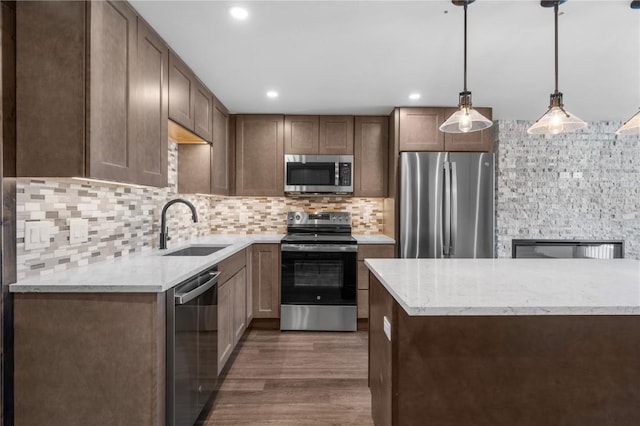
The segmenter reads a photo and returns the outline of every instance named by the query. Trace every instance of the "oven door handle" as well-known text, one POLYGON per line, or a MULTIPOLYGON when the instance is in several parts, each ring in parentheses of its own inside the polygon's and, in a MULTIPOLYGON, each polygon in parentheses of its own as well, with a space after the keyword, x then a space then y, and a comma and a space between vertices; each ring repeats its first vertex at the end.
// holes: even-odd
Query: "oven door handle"
POLYGON ((357 252, 359 246, 355 245, 346 245, 324 244, 281 244, 281 252, 357 252))

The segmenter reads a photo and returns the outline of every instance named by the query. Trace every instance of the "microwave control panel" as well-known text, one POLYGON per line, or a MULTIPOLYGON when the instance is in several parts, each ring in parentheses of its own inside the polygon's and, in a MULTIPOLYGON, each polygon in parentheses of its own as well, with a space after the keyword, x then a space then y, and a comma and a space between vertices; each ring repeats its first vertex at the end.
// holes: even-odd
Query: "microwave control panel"
POLYGON ((342 186, 351 186, 352 167, 351 163, 339 163, 339 185, 342 186))

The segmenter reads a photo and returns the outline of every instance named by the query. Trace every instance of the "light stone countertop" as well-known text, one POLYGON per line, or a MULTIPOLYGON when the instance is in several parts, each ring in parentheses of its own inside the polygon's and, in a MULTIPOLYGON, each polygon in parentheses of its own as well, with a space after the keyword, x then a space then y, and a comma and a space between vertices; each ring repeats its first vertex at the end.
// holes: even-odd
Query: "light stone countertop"
MULTIPOLYGON (((42 276, 29 278, 10 285, 10 293, 29 292, 163 292, 216 264, 254 243, 279 243, 284 234, 242 235, 214 235, 196 238, 171 246, 166 250, 149 250, 136 254, 103 261, 42 276), (223 249, 207 256, 162 256, 168 253, 179 250, 190 245, 229 245, 223 249)), ((359 244, 393 244, 395 240, 383 235, 354 235, 359 244)))
POLYGON ((10 285, 10 293, 29 292, 131 292, 163 292, 218 263, 254 243, 279 243, 283 235, 215 235, 197 238, 172 246, 165 250, 155 249, 111 260, 107 260, 38 277, 26 279, 10 285), (223 249, 207 256, 162 256, 190 245, 229 245, 223 249))
POLYGON ((611 260, 571 259, 367 259, 365 264, 409 315, 416 316, 566 315, 640 315, 640 260, 621 259, 611 260))
POLYGON ((357 240, 358 244, 395 244, 395 240, 387 236, 382 234, 368 235, 363 235, 353 234, 353 237, 357 240))

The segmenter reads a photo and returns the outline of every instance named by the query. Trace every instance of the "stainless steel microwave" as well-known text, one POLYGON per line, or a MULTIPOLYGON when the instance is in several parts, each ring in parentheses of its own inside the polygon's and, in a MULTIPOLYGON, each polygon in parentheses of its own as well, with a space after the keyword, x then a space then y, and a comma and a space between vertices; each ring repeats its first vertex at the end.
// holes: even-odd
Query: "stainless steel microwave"
POLYGON ((349 194, 353 193, 353 155, 285 155, 284 168, 284 193, 291 193, 306 194, 325 193, 349 194))

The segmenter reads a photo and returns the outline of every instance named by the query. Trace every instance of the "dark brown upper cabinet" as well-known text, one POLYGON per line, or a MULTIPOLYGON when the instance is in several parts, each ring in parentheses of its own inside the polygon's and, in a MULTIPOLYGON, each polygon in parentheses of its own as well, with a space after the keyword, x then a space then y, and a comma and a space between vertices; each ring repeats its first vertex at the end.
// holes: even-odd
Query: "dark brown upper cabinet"
POLYGON ((354 135, 353 131, 354 125, 354 120, 353 116, 320 116, 319 121, 320 130, 319 133, 319 154, 336 155, 353 155, 354 141, 354 135))
POLYGON ((339 155, 353 155, 354 137, 353 133, 354 125, 353 116, 285 116, 284 154, 339 155))
POLYGON ((142 20, 138 18, 138 80, 137 87, 138 93, 136 97, 138 101, 137 109, 139 115, 136 121, 138 128, 136 143, 137 149, 137 164, 134 169, 136 176, 135 181, 142 184, 154 186, 167 186, 168 150, 167 123, 168 117, 168 48, 162 39, 142 20))
POLYGON ((228 112, 223 104, 213 97, 212 132, 213 139, 211 145, 200 143, 178 143, 178 192, 183 193, 194 193, 228 195, 232 195, 232 178, 231 174, 233 170, 234 152, 233 146, 229 143, 230 139, 230 120, 228 112))
POLYGON ((385 197, 387 193, 388 145, 388 116, 355 116, 355 132, 354 155, 355 164, 354 177, 354 196, 369 197, 385 197))
POLYGON ((399 151, 444 151, 445 146, 444 139, 444 133, 439 131, 439 127, 444 121, 444 108, 428 108, 416 107, 414 108, 400 108, 399 129, 399 151))
POLYGON ((170 135, 178 142, 191 143, 198 143, 211 142, 212 134, 213 95, 197 78, 193 72, 174 52, 170 52, 169 65, 169 118, 189 132, 184 132, 175 128, 170 135))
POLYGON ((319 116, 285 116, 284 129, 284 154, 319 154, 319 116))
POLYGON ((212 117, 213 111, 213 95, 206 87, 197 80, 196 79, 194 86, 195 86, 194 107, 194 132, 208 142, 212 142, 212 131, 213 121, 212 117))
POLYGON ((284 192, 284 134, 284 117, 280 115, 236 115, 236 174, 235 189, 236 195, 257 196, 282 196, 284 192))
MULTIPOLYGON (((426 151, 489 152, 493 151, 493 129, 489 128, 483 131, 464 134, 443 133, 439 131, 439 126, 458 109, 454 107, 447 108, 431 107, 408 107, 399 109, 399 120, 397 132, 399 151, 426 151)), ((492 108, 475 108, 487 118, 492 119, 492 108)))
POLYGON ((83 177, 149 185, 165 186, 167 181, 166 152, 166 86, 168 49, 126 2, 20 2, 16 3, 17 101, 17 171, 19 176, 66 177, 83 177))
MULTIPOLYGON (((493 152, 493 126, 482 131, 469 133, 449 133, 445 134, 445 151, 458 152, 493 152)), ((491 120, 492 118, 492 108, 474 108, 482 115, 491 120)), ((458 110, 458 108, 445 108, 444 113, 445 120, 458 110)))
POLYGON ((221 195, 232 195, 233 191, 232 186, 235 160, 234 155, 234 139, 230 138, 232 128, 228 111, 221 102, 214 97, 213 122, 213 135, 211 157, 211 193, 221 195))
POLYGON ((195 78, 191 70, 175 53, 171 51, 169 57, 169 118, 187 129, 193 131, 194 127, 195 93, 195 78))

